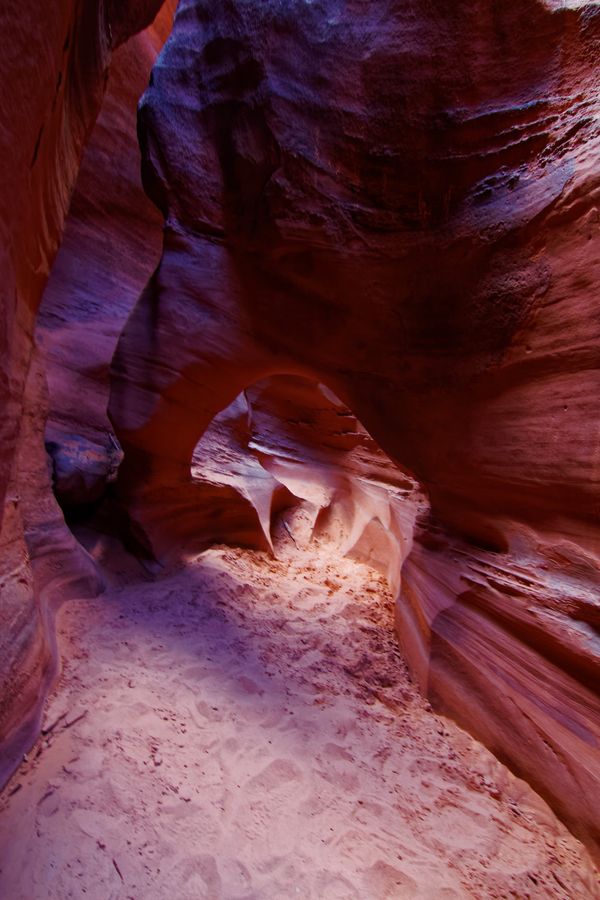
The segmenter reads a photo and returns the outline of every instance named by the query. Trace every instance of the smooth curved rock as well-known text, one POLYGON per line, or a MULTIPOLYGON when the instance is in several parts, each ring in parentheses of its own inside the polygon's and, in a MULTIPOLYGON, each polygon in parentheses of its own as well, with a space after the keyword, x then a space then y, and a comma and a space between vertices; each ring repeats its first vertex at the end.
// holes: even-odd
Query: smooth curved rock
POLYGON ((445 7, 413 1, 326 3, 181 0, 172 35, 155 67, 139 116, 146 189, 166 218, 162 259, 126 325, 114 361, 110 413, 125 453, 118 486, 132 520, 150 545, 161 549, 172 540, 165 515, 156 515, 156 492, 185 494, 193 449, 215 415, 252 383, 274 374, 303 375, 335 392, 390 458, 412 472, 428 491, 432 508, 407 562, 398 612, 399 636, 425 690, 539 789, 576 832, 598 850, 600 821, 590 799, 600 791, 600 700, 598 693, 599 478, 597 424, 600 412, 598 222, 598 54, 600 18, 597 3, 461 1, 445 7))
MULTIPOLYGON (((337 546, 340 554, 353 556, 381 570, 397 590, 399 569, 411 549, 415 520, 428 506, 415 481, 386 457, 351 412, 324 386, 301 376, 281 376, 264 379, 248 388, 225 410, 217 415, 194 450, 191 468, 193 489, 182 479, 178 495, 179 503, 187 501, 190 519, 184 523, 179 519, 180 508, 172 503, 164 491, 162 503, 146 494, 149 515, 155 515, 151 532, 164 542, 159 544, 155 538, 151 547, 157 555, 176 553, 219 540, 273 550, 271 533, 279 514, 294 507, 299 514, 291 516, 297 526, 284 525, 297 545, 304 545, 314 537, 326 537, 328 545, 337 546), (241 505, 247 507, 247 528, 242 534, 227 528, 227 518, 241 505), (233 487, 238 494, 237 501, 219 489, 233 487), (206 494, 200 496, 200 484, 206 494)), ((143 526, 147 529, 151 518, 146 515, 143 526)))
POLYGON ((106 5, 100 2, 78 3, 66 0, 51 6, 35 0, 24 4, 5 4, 0 15, 4 45, 0 63, 0 277, 2 296, 2 326, 0 330, 0 389, 3 407, 0 431, 0 583, 3 589, 0 610, 0 784, 4 781, 36 732, 44 690, 54 670, 51 650, 52 630, 48 622, 52 594, 68 597, 70 590, 98 589, 98 580, 88 557, 69 534, 51 493, 43 442, 44 397, 43 376, 33 357, 33 336, 36 314, 61 235, 83 148, 102 102, 111 49, 151 20, 160 4, 156 0, 106 5))
POLYGON ((95 502, 103 495, 120 462, 121 454, 107 416, 109 366, 119 335, 143 287, 160 258, 162 218, 142 190, 136 126, 137 102, 147 85, 153 64, 170 30, 175 2, 166 2, 152 25, 114 52, 103 106, 86 148, 65 227, 65 234, 44 293, 36 326, 36 338, 45 353, 50 395, 46 439, 54 464, 54 491, 61 504, 68 509, 95 502))

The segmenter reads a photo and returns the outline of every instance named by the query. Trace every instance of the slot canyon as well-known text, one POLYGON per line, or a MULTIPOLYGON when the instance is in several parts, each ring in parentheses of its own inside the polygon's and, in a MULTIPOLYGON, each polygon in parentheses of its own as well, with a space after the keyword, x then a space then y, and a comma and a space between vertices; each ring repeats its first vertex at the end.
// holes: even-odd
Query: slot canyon
POLYGON ((384 900, 388 898, 600 898, 600 2, 594 0, 104 0, 4 1, 0 8, 0 194, 2 326, 0 330, 0 900, 292 900, 384 900))

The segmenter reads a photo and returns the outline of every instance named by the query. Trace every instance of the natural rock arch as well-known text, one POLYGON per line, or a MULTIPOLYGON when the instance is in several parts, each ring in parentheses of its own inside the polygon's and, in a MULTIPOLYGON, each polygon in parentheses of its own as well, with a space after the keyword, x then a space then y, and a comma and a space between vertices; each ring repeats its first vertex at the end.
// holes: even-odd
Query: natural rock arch
POLYGON ((597 319, 592 314, 599 277, 593 242, 598 184, 592 165, 596 152, 598 12, 594 5, 556 8, 537 0, 518 5, 457 3, 447 10, 408 1, 355 4, 351 12, 325 3, 289 4, 234 2, 215 7, 200 0, 181 0, 172 35, 156 67, 140 116, 146 188, 166 217, 162 260, 124 330, 113 364, 111 416, 126 453, 119 484, 122 500, 154 548, 170 536, 153 514, 159 494, 187 490, 191 451, 210 420, 248 384, 282 370, 312 377, 330 387, 355 413, 386 453, 415 473, 431 495, 432 511, 405 566, 399 633, 414 672, 437 703, 462 721, 539 789, 582 837, 597 843, 599 824, 592 802, 600 775, 596 590, 599 578, 597 441, 582 424, 598 421, 597 319))

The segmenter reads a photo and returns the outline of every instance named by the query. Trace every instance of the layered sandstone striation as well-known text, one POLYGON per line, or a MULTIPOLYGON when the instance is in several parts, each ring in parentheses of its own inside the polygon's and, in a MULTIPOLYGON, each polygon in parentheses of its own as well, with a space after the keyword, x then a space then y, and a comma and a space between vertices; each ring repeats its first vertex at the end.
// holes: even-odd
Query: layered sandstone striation
POLYGON ((64 236, 45 291, 37 322, 36 337, 45 352, 50 401, 45 441, 52 459, 54 490, 60 502, 67 510, 98 501, 119 464, 120 452, 107 417, 109 366, 120 331, 160 256, 162 217, 141 189, 140 156, 136 130, 137 103, 148 82, 151 68, 170 30, 175 4, 173 0, 164 4, 152 25, 117 49, 113 56, 102 109, 86 147, 66 223, 64 236))
POLYGON ((31 739, 54 664, 53 608, 58 600, 99 590, 97 568, 67 529, 51 488, 65 509, 88 507, 104 496, 121 460, 117 497, 128 518, 130 547, 161 562, 224 541, 272 551, 273 520, 285 507, 300 506, 290 537, 299 550, 316 534, 384 572, 396 597, 396 630, 414 676, 435 705, 467 727, 547 798, 576 834, 598 850, 600 770, 599 282, 598 55, 600 12, 594 2, 454 3, 450 9, 409 1, 334 3, 181 0, 172 36, 156 65, 176 7, 151 0, 81 5, 64 1, 51 17, 34 3, 1 14, 9 49, 1 61, 0 125, 3 317, 1 367, 5 403, 1 447, 0 782, 31 739), (140 183, 134 108, 154 66, 139 121, 146 198, 140 183), (82 153, 89 138, 61 250, 54 262, 82 153), (34 350, 35 315, 52 265, 37 330, 45 359, 34 350), (116 51, 98 124, 112 50, 143 28, 147 29, 116 51), (113 370, 109 421, 109 363, 118 341, 113 370))
POLYGON ((5 6, 1 14, 4 48, 0 64, 0 229, 1 239, 0 262, 3 319, 0 334, 1 383, 3 411, 0 439, 0 581, 2 588, 0 611, 0 783, 4 780, 35 731, 42 696, 53 671, 52 632, 48 622, 52 597, 97 590, 99 581, 93 564, 65 527, 60 511, 53 498, 43 444, 46 395, 43 367, 35 355, 33 337, 36 314, 60 239, 83 148, 100 107, 112 49, 152 21, 159 7, 158 0, 124 3, 81 3, 65 0, 51 8, 39 2, 5 6))
MULTIPOLYGON (((305 377, 281 375, 260 380, 241 393, 231 405, 217 415, 193 451, 191 470, 193 488, 182 479, 179 494, 192 522, 181 521, 181 505, 175 510, 173 502, 154 503, 153 547, 157 555, 186 552, 220 539, 273 550, 271 532, 279 513, 290 507, 302 508, 300 533, 291 535, 299 548, 314 538, 326 537, 329 546, 336 546, 341 556, 353 556, 382 571, 396 587, 399 570, 410 549, 416 519, 428 506, 414 479, 393 463, 381 450, 354 415, 327 387, 305 377), (228 532, 224 513, 240 509, 240 501, 246 504, 246 530, 242 533, 228 532), (237 502, 223 509, 224 497, 219 491, 231 488, 237 492, 237 502), (200 510, 197 504, 200 486, 205 493, 200 510)), ((150 509, 143 522, 150 526, 150 509)))
MULTIPOLYGON (((198 531, 213 536, 200 503, 194 515, 190 466, 194 448, 216 415, 253 384, 282 375, 324 385, 364 426, 384 453, 426 489, 432 509, 423 508, 397 596, 399 638, 422 687, 440 708, 459 719, 539 790, 577 833, 598 849, 600 823, 593 799, 600 789, 598 434, 600 395, 598 288, 598 53, 600 17, 596 3, 456 3, 447 8, 404 0, 343 4, 181 0, 170 39, 154 68, 139 122, 145 187, 165 218, 163 256, 123 331, 114 361, 110 414, 124 453, 118 490, 139 544, 159 556, 198 531)), ((275 453, 266 467, 276 479, 282 469, 275 453)), ((295 398, 289 383, 283 406, 295 398)))

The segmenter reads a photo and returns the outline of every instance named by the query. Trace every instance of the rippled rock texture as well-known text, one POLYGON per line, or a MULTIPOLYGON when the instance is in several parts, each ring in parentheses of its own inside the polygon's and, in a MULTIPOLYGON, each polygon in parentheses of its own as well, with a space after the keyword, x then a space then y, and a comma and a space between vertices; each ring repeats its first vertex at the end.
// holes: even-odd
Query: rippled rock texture
POLYGON ((397 598, 399 639, 424 690, 542 792, 580 837, 598 846, 600 823, 595 798, 600 790, 599 607, 599 421, 598 70, 600 11, 595 3, 412 2, 278 2, 181 0, 171 37, 157 63, 140 112, 145 189, 165 216, 163 256, 124 329, 114 361, 110 413, 125 454, 118 485, 139 541, 158 555, 208 524, 203 512, 192 513, 190 463, 195 446, 215 416, 249 386, 279 375, 308 378, 338 396, 389 458, 417 479, 430 496, 431 510, 422 512, 397 598))
POLYGON ((44 294, 35 334, 45 353, 50 399, 46 441, 52 459, 54 492, 67 510, 97 501, 119 465, 120 453, 107 417, 109 365, 121 330, 144 285, 160 258, 162 217, 142 190, 136 125, 137 103, 148 83, 151 68, 169 32, 176 0, 165 3, 153 24, 119 48, 113 55, 105 99, 84 155, 65 228, 65 234, 44 294))
POLYGON ((34 1, 18 4, 4 4, 0 16, 4 47, 0 62, 0 290, 2 294, 2 326, 0 330, 0 387, 3 405, 0 432, 0 580, 2 591, 0 614, 0 784, 34 733, 44 689, 53 673, 52 632, 49 623, 51 600, 98 589, 99 583, 94 565, 67 530, 52 494, 43 441, 47 401, 44 368, 33 348, 34 324, 40 301, 58 246, 81 155, 101 103, 112 49, 152 21, 160 5, 158 0, 82 3, 66 0, 50 5, 34 1))

